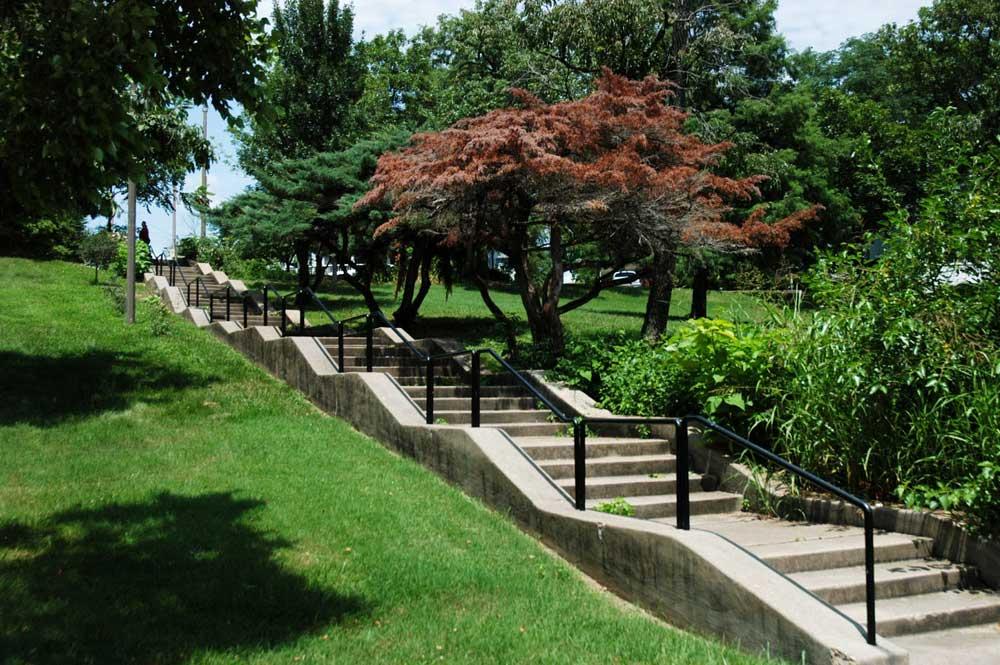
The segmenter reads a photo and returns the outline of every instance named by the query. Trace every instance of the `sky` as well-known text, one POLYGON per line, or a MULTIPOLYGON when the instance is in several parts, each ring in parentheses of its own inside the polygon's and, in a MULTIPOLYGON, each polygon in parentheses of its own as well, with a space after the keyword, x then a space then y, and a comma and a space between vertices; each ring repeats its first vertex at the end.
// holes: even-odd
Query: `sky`
MULTIPOLYGON (((834 49, 848 38, 875 31, 888 21, 902 24, 915 19, 920 6, 929 4, 929 0, 780 0, 776 15, 777 28, 786 38, 791 48, 800 51, 810 48, 821 51, 834 49)), ((475 4, 472 0, 355 0, 356 37, 370 36, 400 27, 411 34, 421 25, 434 23, 440 14, 454 14, 475 4)), ((236 164, 235 149, 224 122, 214 110, 209 111, 209 134, 218 158, 209 171, 208 187, 215 205, 239 193, 253 182, 236 164)), ((154 208, 148 212, 140 206, 137 220, 148 221, 153 248, 157 253, 169 247, 171 235, 171 211, 154 208)), ((177 214, 177 234, 179 238, 197 233, 200 227, 196 216, 180 208, 177 214)), ((184 191, 192 191, 200 185, 200 173, 191 173, 185 182, 184 191)), ((262 0, 259 10, 262 14, 271 14, 272 0, 262 0)), ((192 123, 201 126, 201 109, 192 109, 191 116, 192 123)), ((118 222, 124 224, 124 215, 118 222)))

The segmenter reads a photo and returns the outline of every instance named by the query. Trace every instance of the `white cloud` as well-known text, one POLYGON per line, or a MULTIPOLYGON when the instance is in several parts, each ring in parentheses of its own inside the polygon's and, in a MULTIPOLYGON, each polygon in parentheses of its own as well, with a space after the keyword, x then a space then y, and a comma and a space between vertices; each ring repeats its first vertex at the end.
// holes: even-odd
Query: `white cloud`
POLYGON ((929 0, 781 0, 776 13, 777 27, 786 37, 791 47, 800 51, 810 47, 816 50, 823 51, 836 48, 848 38, 875 31, 884 24, 892 22, 903 24, 915 19, 919 8, 929 4, 929 0))

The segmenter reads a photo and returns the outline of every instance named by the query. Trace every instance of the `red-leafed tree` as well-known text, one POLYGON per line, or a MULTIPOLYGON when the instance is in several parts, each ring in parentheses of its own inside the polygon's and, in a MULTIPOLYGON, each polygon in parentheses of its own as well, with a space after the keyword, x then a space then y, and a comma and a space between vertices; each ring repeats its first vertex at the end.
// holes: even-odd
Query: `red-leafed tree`
MULTIPOLYGON (((445 131, 415 135, 409 148, 380 157, 371 192, 357 205, 392 205, 396 215, 382 230, 405 224, 436 233, 443 244, 463 246, 475 257, 491 247, 508 255, 535 343, 548 343, 557 354, 564 347, 561 314, 581 306, 615 283, 613 273, 629 263, 642 262, 652 283, 644 327, 645 335, 658 338, 666 326, 676 253, 684 242, 746 249, 762 244, 782 245, 808 214, 804 213, 772 225, 763 224, 760 214, 751 215, 744 224, 730 223, 730 202, 753 200, 760 178, 732 179, 713 174, 710 168, 730 146, 706 143, 682 130, 688 115, 667 103, 671 85, 654 77, 634 82, 605 71, 592 94, 582 100, 548 105, 521 90, 512 91, 520 106, 461 121, 445 131), (561 300, 564 270, 591 268, 595 275, 585 294, 568 302, 561 300)), ((474 275, 489 310, 502 321, 507 317, 491 300, 485 279, 474 275)))

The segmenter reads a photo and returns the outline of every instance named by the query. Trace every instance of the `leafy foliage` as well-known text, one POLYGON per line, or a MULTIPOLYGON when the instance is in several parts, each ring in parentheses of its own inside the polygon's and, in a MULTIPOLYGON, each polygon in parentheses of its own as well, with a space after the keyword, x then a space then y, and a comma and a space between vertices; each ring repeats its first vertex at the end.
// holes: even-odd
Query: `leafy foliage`
POLYGON ((631 517, 635 516, 636 512, 635 508, 622 497, 618 497, 610 501, 603 502, 597 505, 594 510, 608 514, 618 515, 622 516, 631 517))
POLYGON ((85 235, 80 246, 80 256, 83 262, 95 268, 95 283, 97 282, 99 269, 106 269, 116 260, 118 255, 119 241, 113 234, 104 230, 85 235))
MULTIPOLYGON (((687 114, 665 103, 671 86, 653 77, 633 82, 605 70, 593 94, 576 101, 548 105, 525 91, 515 91, 523 106, 461 121, 446 131, 415 135, 412 146, 380 158, 371 191, 358 206, 391 204, 397 216, 376 231, 382 233, 402 227, 426 229, 437 234, 444 244, 480 251, 489 246, 509 256, 535 342, 550 344, 557 354, 564 347, 560 314, 575 309, 615 282, 614 272, 630 261, 640 260, 651 253, 671 254, 680 243, 727 250, 784 243, 815 211, 809 208, 771 224, 763 223, 763 208, 748 215, 741 225, 726 218, 730 200, 748 200, 757 193, 758 178, 733 179, 713 174, 710 169, 729 145, 705 143, 682 130, 687 114), (599 270, 586 297, 560 304, 564 270, 588 265, 599 270), (583 262, 574 263, 574 252, 590 247, 583 262)), ((654 272, 653 279, 670 279, 670 275, 654 272)))
POLYGON ((230 99, 253 109, 266 45, 263 39, 264 21, 255 18, 256 1, 238 0, 223 4, 206 2, 177 4, 138 0, 107 5, 86 0, 19 0, 0 11, 0 205, 4 219, 17 222, 63 213, 86 214, 107 209, 110 189, 130 178, 146 184, 151 163, 174 165, 191 146, 190 142, 168 143, 162 137, 176 134, 177 122, 183 115, 177 101, 210 102, 225 118, 230 116, 230 99))
MULTIPOLYGON (((141 280, 141 276, 149 270, 152 264, 152 258, 149 246, 144 242, 140 240, 136 240, 135 247, 135 267, 137 279, 141 280)), ((127 272, 128 260, 128 248, 127 243, 123 240, 119 239, 115 256, 110 266, 111 270, 120 277, 125 277, 127 272)))
POLYGON ((354 12, 351 6, 341 7, 338 0, 287 0, 282 4, 275 3, 272 37, 276 44, 276 58, 263 83, 261 112, 248 114, 248 131, 240 133, 239 162, 251 174, 266 173, 273 163, 284 159, 310 157, 314 152, 336 150, 349 146, 354 137, 353 103, 362 95, 362 64, 355 51, 353 41, 354 12))

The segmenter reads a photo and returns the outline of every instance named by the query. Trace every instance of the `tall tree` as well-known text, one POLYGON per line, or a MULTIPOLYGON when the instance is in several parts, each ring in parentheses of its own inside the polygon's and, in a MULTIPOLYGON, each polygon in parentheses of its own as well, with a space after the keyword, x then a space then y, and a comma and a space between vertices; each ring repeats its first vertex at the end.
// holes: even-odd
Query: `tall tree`
POLYGON ((131 179, 144 184, 151 165, 170 162, 191 144, 165 144, 160 133, 143 125, 141 118, 169 116, 178 99, 199 104, 209 102, 225 117, 230 117, 231 100, 254 110, 266 47, 263 20, 256 19, 254 0, 232 0, 226 3, 167 3, 144 0, 99 4, 88 0, 15 0, 0 5, 0 222, 10 226, 45 215, 107 213, 109 189, 131 179))
MULTIPOLYGON (((579 101, 547 105, 525 91, 515 91, 523 107, 497 111, 457 123, 446 131, 416 135, 413 146, 381 157, 373 181, 374 189, 359 202, 359 208, 390 202, 398 216, 380 228, 379 233, 409 225, 425 228, 428 220, 444 243, 471 248, 493 247, 509 255, 534 341, 560 353, 564 342, 561 314, 578 308, 615 282, 612 274, 626 262, 653 254, 653 269, 646 332, 653 337, 661 334, 666 323, 673 258, 680 242, 704 243, 710 236, 727 243, 764 237, 760 215, 749 218, 745 227, 734 227, 724 221, 730 199, 747 199, 757 194, 756 178, 734 179, 713 175, 709 169, 728 148, 725 144, 707 144, 682 130, 688 115, 665 103, 670 86, 653 77, 633 82, 605 71, 592 94, 579 101), (601 261, 586 296, 562 303, 563 272, 572 267, 573 248, 598 247, 601 261)), ((803 216, 780 222, 770 238, 782 237, 802 223, 803 216)), ((484 282, 478 282, 489 309, 499 318, 505 318, 491 299, 484 282)))
POLYGON ((354 12, 350 6, 341 7, 338 0, 287 0, 283 5, 275 3, 273 38, 276 45, 275 56, 262 87, 263 113, 248 113, 248 129, 238 134, 240 144, 238 155, 241 166, 252 175, 263 172, 272 164, 284 159, 304 158, 321 151, 335 151, 350 145, 356 137, 353 106, 363 93, 363 63, 356 52, 353 40, 354 12))

